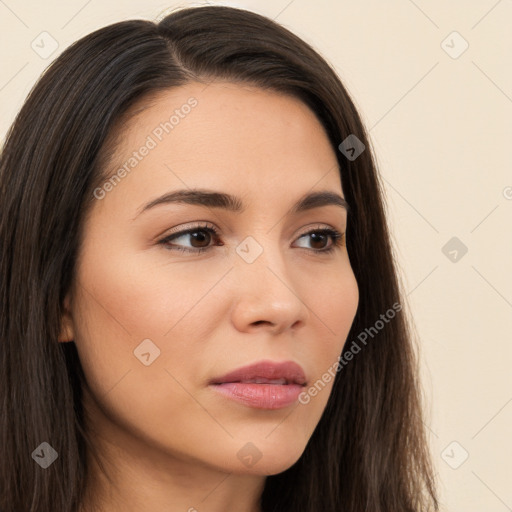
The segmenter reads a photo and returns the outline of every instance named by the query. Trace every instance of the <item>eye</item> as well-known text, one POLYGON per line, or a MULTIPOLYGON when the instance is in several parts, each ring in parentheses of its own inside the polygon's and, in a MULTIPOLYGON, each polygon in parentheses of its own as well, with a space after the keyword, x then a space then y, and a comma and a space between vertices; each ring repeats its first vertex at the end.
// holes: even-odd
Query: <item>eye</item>
POLYGON ((209 249, 212 236, 218 238, 218 232, 213 226, 207 225, 198 225, 182 231, 169 235, 159 242, 161 244, 172 250, 177 250, 185 252, 200 253, 209 249), (188 237, 192 244, 189 248, 181 246, 169 243, 182 239, 186 240, 188 237))
POLYGON ((306 233, 300 236, 298 240, 310 238, 310 242, 313 246, 314 252, 321 253, 332 253, 335 249, 344 245, 344 234, 334 229, 326 228, 319 229, 317 228, 306 233), (326 242, 327 244, 330 237, 332 241, 331 245, 326 247, 326 242))
MULTIPOLYGON (((219 232, 211 225, 206 224, 195 226, 172 234, 157 242, 169 249, 198 254, 207 251, 212 247, 211 243, 213 238, 219 240, 219 232), (178 241, 186 241, 187 239, 191 243, 188 247, 175 243, 178 241)), ((318 253, 327 254, 344 245, 344 234, 334 229, 328 228, 317 228, 301 235, 298 239, 298 241, 309 238, 313 248, 302 247, 314 253, 318 253), (331 245, 327 245, 329 238, 332 240, 331 245)), ((224 244, 220 242, 215 245, 221 246, 224 244)))

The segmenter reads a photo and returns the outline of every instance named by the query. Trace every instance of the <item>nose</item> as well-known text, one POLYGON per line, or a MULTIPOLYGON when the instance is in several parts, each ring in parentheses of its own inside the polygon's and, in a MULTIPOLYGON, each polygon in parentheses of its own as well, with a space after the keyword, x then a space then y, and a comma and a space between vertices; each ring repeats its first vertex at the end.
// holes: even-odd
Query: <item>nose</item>
POLYGON ((295 331, 304 326, 309 317, 310 313, 305 297, 301 296, 306 286, 299 286, 300 274, 292 270, 277 249, 272 251, 266 248, 256 260, 251 263, 237 257, 233 278, 236 282, 233 292, 235 299, 235 305, 232 309, 232 322, 240 332, 253 332, 264 329, 275 335, 290 329, 295 331))

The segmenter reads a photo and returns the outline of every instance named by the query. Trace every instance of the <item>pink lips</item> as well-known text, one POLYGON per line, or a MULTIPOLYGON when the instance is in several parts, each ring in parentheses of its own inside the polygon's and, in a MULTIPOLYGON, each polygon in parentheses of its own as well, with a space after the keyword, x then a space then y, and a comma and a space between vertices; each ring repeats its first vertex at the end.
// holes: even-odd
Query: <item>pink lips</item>
POLYGON ((277 409, 287 407, 296 401, 306 383, 306 379, 304 371, 299 365, 291 361, 278 363, 270 361, 263 361, 258 363, 237 369, 221 377, 213 379, 210 384, 215 390, 232 399, 250 407, 262 409, 277 409))

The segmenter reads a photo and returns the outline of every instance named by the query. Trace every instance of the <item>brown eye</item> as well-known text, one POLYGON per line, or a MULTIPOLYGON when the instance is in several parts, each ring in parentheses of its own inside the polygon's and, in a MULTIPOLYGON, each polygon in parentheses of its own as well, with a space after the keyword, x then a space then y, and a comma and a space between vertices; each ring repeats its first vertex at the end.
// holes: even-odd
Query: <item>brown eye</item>
POLYGON ((194 252, 198 253, 207 250, 211 247, 212 238, 217 236, 217 231, 211 227, 201 226, 197 226, 192 228, 175 233, 163 239, 159 243, 172 250, 176 250, 188 252, 194 252))
MULTIPOLYGON (((197 226, 169 235, 159 242, 170 250, 176 250, 184 252, 199 253, 209 250, 212 246, 211 242, 215 239, 219 240, 219 234, 213 227, 207 226, 197 226)), ((343 239, 344 235, 336 230, 326 228, 313 230, 300 236, 298 240, 310 239, 309 243, 309 247, 303 247, 314 253, 322 254, 326 254, 330 253, 343 244, 343 239), (329 237, 333 241, 329 246, 329 237)), ((220 243, 216 245, 224 245, 220 243)))
POLYGON ((332 229, 317 229, 304 234, 298 240, 310 238, 310 247, 314 252, 323 254, 332 252, 336 248, 343 245, 343 240, 344 234, 332 229), (328 245, 329 238, 332 238, 332 243, 328 245))
POLYGON ((327 246, 329 237, 327 234, 321 233, 312 233, 309 235, 311 238, 311 243, 314 249, 323 249, 327 246))
MULTIPOLYGON (((211 239, 211 234, 203 230, 198 230, 187 234, 191 236, 191 241, 193 246, 199 248, 208 246, 211 239)), ((188 235, 183 235, 186 236, 188 235)))

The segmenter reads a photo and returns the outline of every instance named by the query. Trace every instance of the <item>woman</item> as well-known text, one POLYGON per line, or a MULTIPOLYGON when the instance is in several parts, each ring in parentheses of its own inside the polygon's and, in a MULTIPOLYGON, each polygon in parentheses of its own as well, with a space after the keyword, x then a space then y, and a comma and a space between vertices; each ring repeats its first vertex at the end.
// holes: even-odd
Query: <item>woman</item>
POLYGON ((129 20, 100 29, 73 44, 47 70, 32 91, 9 132, 0 162, 0 234, 2 459, 0 463, 0 508, 3 512, 161 510, 264 512, 373 511, 422 511, 439 509, 423 426, 416 365, 385 217, 381 187, 365 130, 350 97, 331 67, 305 42, 264 16, 233 8, 208 6, 178 10, 157 23, 129 20))

